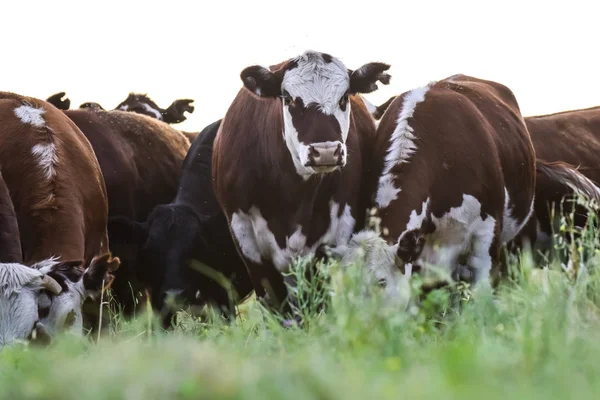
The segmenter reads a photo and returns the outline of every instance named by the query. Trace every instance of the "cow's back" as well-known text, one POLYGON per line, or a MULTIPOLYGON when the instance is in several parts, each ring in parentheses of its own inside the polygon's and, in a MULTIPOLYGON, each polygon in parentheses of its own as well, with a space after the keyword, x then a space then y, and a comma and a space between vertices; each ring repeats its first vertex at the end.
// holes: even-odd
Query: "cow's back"
POLYGON ((143 115, 119 111, 101 111, 72 110, 65 112, 80 128, 89 140, 98 158, 107 187, 109 202, 109 216, 121 215, 140 221, 145 220, 155 206, 172 201, 176 193, 181 166, 189 147, 189 141, 183 134, 164 123, 143 115))
POLYGON ((0 98, 0 156, 2 172, 14 203, 21 234, 24 261, 28 264, 53 256, 69 259, 90 261, 96 255, 109 249, 106 234, 107 212, 107 195, 101 171, 94 153, 89 142, 77 127, 60 111, 46 102, 9 93, 1 93, 0 98))

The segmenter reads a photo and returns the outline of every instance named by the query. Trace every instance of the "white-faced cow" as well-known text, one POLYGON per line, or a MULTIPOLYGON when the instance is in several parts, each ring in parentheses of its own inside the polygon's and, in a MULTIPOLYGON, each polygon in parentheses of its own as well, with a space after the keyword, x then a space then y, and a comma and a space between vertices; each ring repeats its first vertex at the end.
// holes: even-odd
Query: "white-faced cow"
POLYGON ((324 53, 308 51, 300 56, 269 68, 252 66, 242 70, 241 77, 244 85, 226 113, 214 146, 213 163, 213 177, 217 198, 225 213, 233 235, 246 264, 257 296, 267 295, 274 305, 284 305, 287 293, 282 274, 288 271, 292 258, 314 252, 322 245, 338 245, 346 243, 357 226, 361 226, 367 204, 360 204, 363 157, 360 140, 374 137, 374 123, 358 93, 369 93, 377 89, 376 82, 389 83, 388 65, 381 63, 369 63, 354 71, 350 70, 338 59, 324 53))
MULTIPOLYGON (((112 279, 111 272, 117 269, 119 262, 110 256, 107 233, 107 205, 106 192, 98 162, 90 145, 81 132, 65 115, 50 104, 37 99, 1 92, 0 97, 0 166, 5 184, 14 208, 20 239, 22 260, 11 259, 6 262, 40 266, 40 273, 51 275, 61 288, 59 296, 56 289, 44 302, 38 298, 38 306, 48 312, 39 319, 50 329, 79 327, 82 303, 88 297, 97 293, 101 287, 112 279)), ((33 273, 18 276, 31 278, 31 282, 38 282, 33 273)), ((9 290, 18 289, 13 278, 9 290)), ((3 323, 11 324, 15 321, 10 318, 3 323)), ((15 276, 5 269, 6 276, 15 276)), ((17 284, 24 281, 16 278, 17 284)))

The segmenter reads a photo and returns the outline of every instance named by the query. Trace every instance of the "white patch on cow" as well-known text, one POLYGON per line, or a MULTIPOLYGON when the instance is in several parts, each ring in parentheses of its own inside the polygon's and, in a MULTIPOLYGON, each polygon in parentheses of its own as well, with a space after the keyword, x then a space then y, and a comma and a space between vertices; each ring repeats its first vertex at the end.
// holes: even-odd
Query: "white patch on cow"
POLYGON ((129 108, 130 107, 126 104, 119 107, 119 109, 123 111, 127 111, 129 108))
POLYGON ((45 121, 42 116, 45 112, 45 108, 36 108, 30 105, 25 104, 18 107, 14 110, 15 115, 20 119, 22 123, 26 124, 30 124, 37 127, 45 127, 45 121))
POLYGON ((369 285, 385 284, 383 289, 385 305, 401 309, 405 309, 409 303, 410 293, 409 274, 403 275, 396 265, 396 254, 397 246, 389 246, 384 239, 381 238, 378 233, 370 230, 363 230, 353 235, 347 245, 341 245, 332 249, 332 253, 341 258, 341 266, 347 268, 353 265, 365 267, 369 285))
POLYGON ((154 114, 155 118, 162 121, 163 120, 161 112, 155 109, 149 105, 145 103, 141 103, 144 109, 149 112, 153 114, 154 114))
POLYGON ((394 177, 391 171, 397 165, 407 162, 417 149, 414 141, 416 137, 413 132, 413 128, 409 125, 408 120, 413 117, 417 105, 425 100, 425 95, 432 84, 412 90, 406 94, 403 100, 402 107, 398 117, 396 127, 390 138, 390 144, 385 158, 383 171, 379 181, 379 186, 376 199, 378 203, 379 208, 385 208, 396 198, 401 189, 394 186, 394 177))
MULTIPOLYGON (((450 275, 458 266, 458 259, 460 255, 467 255, 467 264, 474 272, 474 280, 476 284, 487 280, 492 266, 492 260, 489 252, 494 238, 496 220, 489 215, 482 219, 481 214, 481 203, 471 195, 463 194, 463 201, 461 205, 450 209, 447 213, 439 218, 432 214, 430 216, 431 220, 435 227, 434 232, 426 236, 422 253, 414 263, 427 269, 427 265, 442 268, 450 275)), ((424 202, 420 213, 413 209, 405 231, 400 235, 398 243, 408 231, 420 229, 427 214, 429 199, 424 202)))
POLYGON ((51 179, 55 174, 55 168, 58 161, 58 155, 57 157, 56 147, 53 143, 49 143, 45 144, 40 143, 33 146, 32 150, 32 154, 38 158, 39 165, 43 171, 46 178, 51 179))
POLYGON ((350 206, 346 206, 338 218, 340 204, 330 201, 330 224, 328 229, 322 237, 310 246, 306 244, 307 238, 302 232, 302 227, 298 225, 291 235, 286 237, 286 248, 281 248, 263 216, 258 208, 254 206, 246 213, 240 211, 233 214, 231 221, 232 230, 245 257, 258 264, 263 260, 272 262, 279 271, 287 272, 290 264, 294 258, 314 253, 321 244, 335 245, 335 246, 347 243, 354 229, 355 221, 351 214, 350 206))
POLYGON ((515 237, 523 228, 528 221, 532 214, 534 209, 534 199, 532 199, 528 213, 526 217, 521 221, 514 217, 512 212, 513 210, 513 205, 512 205, 509 193, 506 187, 504 189, 505 193, 505 197, 503 219, 503 229, 501 235, 501 239, 503 244, 507 243, 515 237))
MULTIPOLYGON (((341 141, 345 144, 349 132, 351 107, 349 101, 345 110, 340 109, 339 102, 350 86, 350 79, 348 70, 340 60, 334 58, 328 64, 318 52, 308 51, 295 59, 297 66, 285 72, 282 83, 282 90, 286 90, 294 99, 301 98, 304 106, 315 105, 326 115, 333 115, 339 123, 341 134, 341 141)), ((292 156, 298 174, 305 177, 316 172, 311 168, 304 167, 302 160, 296 159, 302 151, 299 145, 306 146, 300 142, 297 131, 293 125, 289 107, 283 103, 284 137, 288 148, 292 156)))

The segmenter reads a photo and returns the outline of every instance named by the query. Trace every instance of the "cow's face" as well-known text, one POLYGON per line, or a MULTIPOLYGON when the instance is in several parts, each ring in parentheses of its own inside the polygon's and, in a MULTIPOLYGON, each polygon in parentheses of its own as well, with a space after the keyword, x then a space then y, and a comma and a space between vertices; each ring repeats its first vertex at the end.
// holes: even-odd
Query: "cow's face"
POLYGON ((370 63, 354 71, 348 70, 341 61, 327 54, 308 51, 302 55, 283 64, 279 68, 272 71, 260 66, 251 66, 242 71, 241 78, 246 88, 261 97, 281 97, 283 111, 283 137, 298 173, 306 179, 313 174, 332 172, 344 166, 347 158, 346 140, 350 129, 350 105, 349 96, 358 93, 368 93, 377 89, 376 82, 389 83, 390 76, 384 73, 390 66, 382 63, 370 63))
POLYGON ((120 260, 106 254, 94 258, 87 268, 79 261, 64 262, 57 265, 48 273, 61 287, 61 293, 55 296, 49 296, 45 293, 40 295, 39 302, 39 321, 37 325, 38 330, 43 330, 46 335, 51 336, 61 331, 70 331, 77 334, 81 334, 83 325, 82 310, 83 302, 88 298, 98 298, 103 288, 108 288, 113 278, 112 274, 119 266, 120 260))
POLYGON ((48 260, 31 267, 16 263, 0 263, 0 348, 14 341, 25 340, 31 336, 39 319, 39 299, 43 295, 56 298, 62 291, 61 286, 48 274, 59 266, 54 260, 48 260))
POLYGON ((163 121, 162 109, 153 101, 147 96, 143 94, 130 93, 126 99, 116 107, 116 110, 135 112, 136 113, 145 115, 163 121))

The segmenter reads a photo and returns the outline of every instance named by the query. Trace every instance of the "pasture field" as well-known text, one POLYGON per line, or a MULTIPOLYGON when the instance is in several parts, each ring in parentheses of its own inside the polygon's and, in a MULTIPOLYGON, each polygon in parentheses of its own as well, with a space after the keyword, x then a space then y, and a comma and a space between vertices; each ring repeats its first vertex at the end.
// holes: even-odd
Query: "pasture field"
MULTIPOLYGON (((111 325, 98 342, 95 337, 82 339, 65 336, 43 349, 19 345, 4 349, 0 355, 0 399, 372 399, 598 399, 600 395, 600 256, 598 236, 593 228, 583 230, 581 238, 569 243, 563 239, 573 232, 564 223, 555 245, 556 257, 551 261, 525 253, 518 262, 513 259, 512 266, 518 268, 513 280, 501 286, 496 293, 480 292, 475 295, 467 286, 457 287, 453 294, 440 290, 432 292, 404 312, 384 307, 377 289, 364 284, 360 266, 343 271, 333 262, 322 268, 328 283, 318 289, 309 289, 302 280, 298 285, 299 311, 305 322, 302 327, 283 328, 280 319, 252 300, 241 305, 238 319, 226 323, 210 312, 202 321, 181 312, 176 328, 168 332, 162 331, 150 314, 143 314, 133 321, 125 321, 114 313, 111 325), (535 266, 549 267, 541 272, 535 266)), ((306 263, 299 261, 293 270, 300 275, 306 263)), ((414 279, 413 288, 418 291, 419 281, 414 279)))

